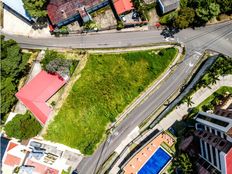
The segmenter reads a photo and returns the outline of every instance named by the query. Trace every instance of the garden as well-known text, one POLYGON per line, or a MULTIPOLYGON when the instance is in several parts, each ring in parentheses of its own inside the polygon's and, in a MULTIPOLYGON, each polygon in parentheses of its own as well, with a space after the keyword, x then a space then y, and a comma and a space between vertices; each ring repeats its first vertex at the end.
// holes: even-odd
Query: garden
POLYGON ((79 149, 84 154, 91 155, 97 146, 105 135, 106 130, 110 123, 115 121, 116 117, 143 91, 166 70, 177 54, 177 49, 173 48, 166 48, 168 49, 156 50, 136 51, 132 52, 113 54, 90 54, 87 63, 81 73, 81 77, 75 82, 70 93, 59 112, 55 117, 53 122, 49 124, 45 135, 43 135, 45 139, 64 144, 73 148, 79 149))

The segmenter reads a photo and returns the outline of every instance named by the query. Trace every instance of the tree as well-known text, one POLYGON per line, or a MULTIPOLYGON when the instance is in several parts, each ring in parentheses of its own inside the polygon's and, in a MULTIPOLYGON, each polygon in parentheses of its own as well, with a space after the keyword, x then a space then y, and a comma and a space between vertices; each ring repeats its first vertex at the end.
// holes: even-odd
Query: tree
POLYGON ((198 5, 200 6, 196 9, 196 13, 198 17, 202 20, 206 22, 212 18, 216 16, 220 13, 220 6, 216 3, 209 3, 205 2, 203 6, 202 5, 198 5))
POLYGON ((7 78, 2 77, 1 80, 1 107, 0 112, 1 116, 2 116, 10 111, 10 110, 12 106, 16 101, 16 97, 15 99, 14 95, 16 92, 16 87, 14 83, 12 78, 11 77, 7 77, 7 78))
POLYGON ((189 157, 188 154, 183 153, 180 155, 175 159, 174 160, 172 166, 173 164, 174 168, 179 169, 183 172, 181 173, 187 173, 185 174, 192 173, 193 173, 193 167, 189 157))
POLYGON ((47 13, 46 9, 47 1, 48 0, 23 0, 24 6, 24 7, 32 17, 38 17, 38 18, 42 17, 46 17, 47 13))
POLYGON ((185 103, 186 102, 188 107, 193 106, 191 105, 195 103, 193 101, 192 103, 192 98, 189 96, 188 95, 185 99, 185 103))
POLYGON ((209 7, 209 11, 211 16, 211 18, 219 15, 220 13, 220 8, 219 4, 215 3, 210 3, 209 7))
POLYGON ((37 120, 32 116, 31 115, 31 114, 27 112, 26 114, 22 115, 23 114, 18 114, 10 121, 6 124, 4 129, 6 133, 9 137, 13 137, 21 140, 28 139, 35 136, 40 132, 42 127, 41 126, 37 120))
POLYGON ((178 28, 183 29, 189 27, 193 22, 195 17, 195 13, 194 9, 190 8, 187 7, 187 8, 180 9, 179 13, 178 11, 178 15, 175 19, 174 22, 174 26, 178 28))
POLYGON ((220 8, 220 11, 223 13, 231 13, 232 9, 232 1, 230 0, 216 0, 217 4, 219 4, 220 8))
POLYGON ((19 46, 15 41, 10 39, 10 40, 5 41, 4 38, 5 38, 2 34, 1 37, 1 68, 0 72, 1 82, 1 109, 0 107, 1 113, 1 120, 8 113, 16 101, 15 95, 17 87, 17 85, 22 76, 24 76, 27 71, 29 67, 27 62, 30 56, 30 54, 26 54, 21 52, 21 50, 19 46))

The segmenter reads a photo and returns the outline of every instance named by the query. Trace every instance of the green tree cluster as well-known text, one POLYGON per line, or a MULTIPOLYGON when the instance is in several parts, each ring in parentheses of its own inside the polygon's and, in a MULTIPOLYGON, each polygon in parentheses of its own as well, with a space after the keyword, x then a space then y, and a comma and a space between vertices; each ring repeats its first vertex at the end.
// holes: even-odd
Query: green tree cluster
POLYGON ((47 5, 47 0, 23 0, 24 6, 24 7, 31 16, 36 18, 45 17, 46 17, 47 13, 46 7, 47 5))
POLYGON ((188 27, 194 22, 195 16, 195 11, 191 8, 186 7, 184 8, 183 8, 178 11, 178 15, 174 18, 174 26, 178 28, 183 29, 188 27))
POLYGON ((1 110, 0 108, 1 120, 8 113, 16 101, 16 99, 14 95, 16 93, 17 89, 17 85, 21 77, 24 76, 27 71, 29 67, 27 62, 30 56, 30 54, 26 54, 22 53, 20 48, 18 44, 13 40, 4 40, 4 36, 2 34, 1 37, 1 87, 1 110))
POLYGON ((176 156, 178 157, 174 159, 172 164, 172 168, 175 168, 181 170, 183 174, 184 173, 186 174, 189 173, 193 173, 193 167, 189 157, 188 154, 184 153, 182 153, 178 156, 176 156))
POLYGON ((5 125, 4 129, 6 133, 9 137, 13 137, 21 140, 28 139, 35 136, 40 132, 42 127, 41 126, 39 122, 29 113, 27 111, 27 113, 23 115, 21 114, 16 115, 14 118, 5 125))
MULTIPOLYGON (((232 12, 232 1, 230 0, 197 0, 199 1, 191 0, 180 0, 180 10, 174 12, 177 14, 177 13, 179 14, 174 16, 167 14, 162 17, 161 16, 160 23, 177 27, 181 29, 186 28, 190 26, 198 26, 203 25, 214 17, 216 17, 220 15, 221 14, 231 14, 232 12)), ((174 13, 173 11, 169 14, 174 13)))

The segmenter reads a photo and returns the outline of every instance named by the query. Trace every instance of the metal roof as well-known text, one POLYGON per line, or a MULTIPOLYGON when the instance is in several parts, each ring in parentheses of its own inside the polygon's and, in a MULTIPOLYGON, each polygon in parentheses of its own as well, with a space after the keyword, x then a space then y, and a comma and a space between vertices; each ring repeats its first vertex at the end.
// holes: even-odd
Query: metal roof
POLYGON ((45 124, 48 118, 50 113, 52 110, 46 103, 46 101, 60 89, 66 82, 65 80, 61 79, 58 75, 54 75, 50 74, 45 71, 42 71, 37 75, 17 93, 16 92, 16 97, 29 109, 42 124, 45 124))
POLYGON ((23 17, 28 20, 30 21, 34 20, 32 18, 27 12, 24 8, 23 5, 24 5, 22 1, 23 0, 2 0, 2 2, 14 11, 16 12, 23 17))

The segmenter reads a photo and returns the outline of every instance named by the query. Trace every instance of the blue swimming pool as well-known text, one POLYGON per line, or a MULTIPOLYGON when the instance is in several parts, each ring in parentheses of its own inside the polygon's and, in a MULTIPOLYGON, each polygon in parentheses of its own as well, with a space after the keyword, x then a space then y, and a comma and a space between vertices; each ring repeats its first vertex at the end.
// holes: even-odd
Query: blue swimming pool
POLYGON ((158 174, 163 168, 171 159, 171 156, 161 148, 159 147, 156 151, 152 156, 139 171, 138 174, 158 174))

